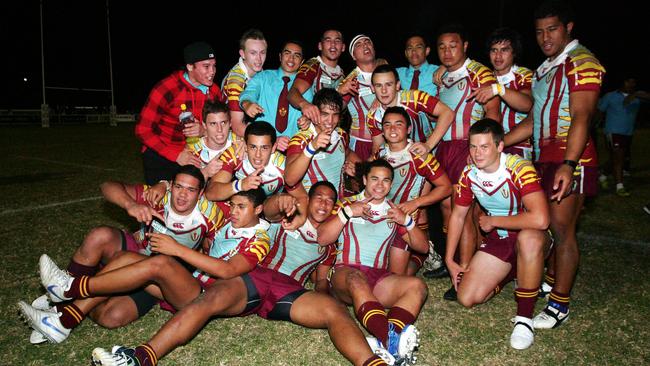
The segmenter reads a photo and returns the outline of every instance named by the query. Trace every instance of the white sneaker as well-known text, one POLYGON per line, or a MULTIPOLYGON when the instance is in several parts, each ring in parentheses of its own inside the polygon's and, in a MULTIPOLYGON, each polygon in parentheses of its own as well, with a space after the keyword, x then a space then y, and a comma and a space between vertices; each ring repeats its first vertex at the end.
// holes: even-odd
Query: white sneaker
POLYGON ((545 281, 543 281, 540 287, 539 293, 538 296, 540 298, 545 298, 547 301, 553 288, 552 286, 545 281))
POLYGON ((74 279, 72 276, 65 271, 61 270, 51 258, 44 253, 39 260, 39 270, 42 284, 47 291, 51 301, 56 303, 73 299, 64 295, 65 291, 69 290, 74 279))
MULTIPOLYGON (((45 310, 54 311, 54 307, 50 305, 48 294, 44 294, 32 301, 31 306, 36 309, 41 310, 45 310)), ((29 340, 31 344, 39 344, 49 341, 43 334, 36 330, 32 330, 29 340)))
POLYGON ((415 351, 419 345, 420 334, 415 325, 409 324, 401 331, 399 340, 398 353, 400 358, 404 360, 404 365, 412 365, 416 363, 417 357, 415 355, 415 351))
POLYGON ((135 357, 135 349, 115 345, 112 348, 110 352, 102 348, 95 348, 92 352, 92 365, 101 366, 139 366, 140 364, 135 357))
POLYGON ((514 328, 510 338, 510 344, 512 348, 519 350, 523 350, 528 348, 532 345, 534 340, 533 321, 532 319, 520 316, 516 316, 514 328))
POLYGON ((371 349, 373 353, 381 358, 386 363, 391 366, 395 364, 395 359, 381 343, 376 337, 370 336, 366 336, 366 340, 371 349))
POLYGON ((423 264, 423 271, 433 271, 443 266, 443 261, 441 256, 434 249, 434 243, 429 240, 429 250, 428 255, 426 259, 423 264))
POLYGON ((59 319, 62 314, 52 311, 36 309, 21 300, 18 304, 20 311, 33 329, 39 332, 48 340, 53 343, 61 343, 69 336, 71 329, 64 328, 59 319))
POLYGON ((535 329, 550 329, 555 328, 559 326, 564 322, 568 321, 569 316, 569 312, 568 308, 566 313, 562 312, 549 304, 533 319, 533 324, 535 329))

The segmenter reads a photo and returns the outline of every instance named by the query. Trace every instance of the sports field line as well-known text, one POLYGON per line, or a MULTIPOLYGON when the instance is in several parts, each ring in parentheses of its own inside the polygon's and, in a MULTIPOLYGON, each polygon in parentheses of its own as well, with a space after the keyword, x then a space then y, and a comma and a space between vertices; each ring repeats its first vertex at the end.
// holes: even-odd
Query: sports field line
POLYGON ((17 155, 16 158, 24 159, 29 160, 33 160, 51 163, 55 164, 73 166, 85 168, 95 169, 109 171, 115 171, 118 169, 111 168, 107 168, 91 165, 73 163, 47 159, 17 155))
POLYGON ((52 203, 43 205, 33 206, 26 207, 18 209, 13 209, 5 210, 0 212, 0 216, 18 213, 22 212, 26 212, 43 209, 74 204, 82 202, 98 200, 103 198, 103 196, 93 196, 95 197, 90 197, 79 199, 61 202, 52 203))

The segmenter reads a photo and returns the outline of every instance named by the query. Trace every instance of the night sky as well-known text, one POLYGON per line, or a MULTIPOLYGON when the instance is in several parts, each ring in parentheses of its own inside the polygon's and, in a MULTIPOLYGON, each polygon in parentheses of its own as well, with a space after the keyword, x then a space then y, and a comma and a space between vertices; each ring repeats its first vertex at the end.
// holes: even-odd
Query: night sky
MULTIPOLYGON (((422 33, 433 43, 438 27, 449 20, 464 24, 469 34, 469 56, 489 66, 485 45, 485 36, 500 25, 512 27, 522 33, 525 50, 522 65, 534 69, 543 61, 543 56, 535 41, 533 25, 533 10, 540 1, 500 0, 478 2, 470 1, 397 1, 385 2, 322 1, 302 2, 251 1, 231 2, 213 1, 203 4, 187 0, 170 4, 148 1, 136 2, 111 0, 110 5, 110 20, 116 105, 119 111, 139 112, 153 84, 182 66, 182 48, 191 41, 204 40, 212 44, 216 51, 218 84, 238 58, 238 40, 243 31, 251 27, 260 28, 270 44, 265 68, 278 68, 278 52, 283 40, 294 39, 303 42, 305 59, 317 55, 316 43, 323 30, 334 27, 342 30, 347 44, 354 35, 365 32, 373 39, 378 56, 397 66, 407 64, 403 52, 405 39, 413 32, 422 33), (314 6, 318 8, 317 12, 307 11, 314 6)), ((47 86, 56 86, 109 89, 109 75, 105 1, 62 1, 44 0, 45 77, 47 86)), ((608 70, 604 90, 614 89, 622 75, 630 73, 638 78, 641 88, 647 88, 648 76, 640 73, 646 62, 647 35, 647 22, 638 2, 617 1, 610 9, 593 1, 571 1, 577 13, 573 35, 594 52, 608 70)), ((0 91, 0 108, 39 108, 41 101, 41 81, 39 3, 35 0, 1 4, 2 87, 0 91)), ((46 91, 49 105, 110 105, 110 94, 46 91)), ((347 73, 354 67, 347 49, 340 62, 347 73)), ((428 62, 439 63, 433 46, 428 62)))

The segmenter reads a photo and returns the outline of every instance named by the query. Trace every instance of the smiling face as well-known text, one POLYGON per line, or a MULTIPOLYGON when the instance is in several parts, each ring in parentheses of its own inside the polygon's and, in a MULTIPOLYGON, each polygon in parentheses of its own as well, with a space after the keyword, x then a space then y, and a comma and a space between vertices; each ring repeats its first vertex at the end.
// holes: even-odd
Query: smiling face
POLYGON ((187 215, 192 212, 198 201, 201 191, 200 186, 199 188, 200 183, 198 179, 188 174, 177 174, 171 186, 171 202, 172 208, 178 215, 187 215))
POLYGON ((340 119, 340 110, 336 107, 328 104, 324 104, 319 107, 320 115, 320 123, 313 122, 316 129, 318 133, 325 131, 331 132, 338 126, 340 119))
POLYGON ((245 43, 244 49, 239 51, 241 57, 249 71, 249 72, 256 73, 261 71, 265 62, 267 51, 267 44, 265 40, 247 39, 245 43))
POLYGON ((319 224, 325 221, 330 216, 335 204, 337 200, 336 194, 329 186, 321 185, 316 187, 309 200, 308 213, 308 217, 311 219, 312 223, 319 224))
POLYGON ((497 170, 500 162, 499 159, 504 146, 503 142, 500 142, 497 146, 491 133, 482 133, 470 135, 469 142, 469 150, 471 158, 476 167, 489 173, 491 173, 497 170))
POLYGON ((418 67, 424 63, 426 59, 430 52, 430 48, 426 44, 423 38, 419 36, 413 36, 408 39, 406 43, 405 55, 410 65, 414 67, 418 67))
POLYGON ((395 103, 395 101, 400 88, 400 84, 392 72, 386 72, 372 75, 372 83, 371 87, 377 99, 383 107, 387 107, 395 103))
POLYGON ((334 62, 338 61, 341 55, 345 50, 345 45, 343 42, 342 34, 336 30, 327 30, 323 35, 321 40, 318 44, 318 49, 321 53, 321 57, 325 60, 328 60, 334 62))
POLYGON ((281 68, 285 73, 289 74, 293 74, 297 71, 301 64, 303 60, 302 47, 294 43, 287 43, 284 48, 280 54, 280 60, 281 68))
POLYGON ((391 188, 393 176, 392 171, 384 167, 373 167, 363 178, 365 189, 366 197, 372 197, 372 202, 376 204, 381 203, 389 193, 391 188))
POLYGON ((253 168, 257 169, 265 167, 267 165, 274 150, 271 136, 265 135, 260 136, 251 134, 247 137, 246 146, 248 159, 253 167, 253 168))
POLYGON ((535 29, 537 42, 545 56, 553 59, 562 53, 568 43, 571 42, 571 38, 570 34, 573 27, 573 22, 570 22, 564 25, 557 16, 543 18, 535 20, 535 29))
POLYGON ((189 78, 193 84, 201 84, 210 87, 213 83, 213 79, 216 72, 216 62, 213 58, 208 60, 205 60, 186 65, 188 73, 189 78))
POLYGON ((389 144, 393 144, 406 143, 408 137, 410 133, 410 127, 402 114, 398 113, 387 113, 384 117, 382 123, 383 134, 385 139, 389 144))
POLYGON ((461 67, 465 60, 468 43, 462 41, 461 36, 457 33, 445 33, 440 35, 438 39, 437 46, 438 56, 442 64, 450 71, 454 71, 461 67))

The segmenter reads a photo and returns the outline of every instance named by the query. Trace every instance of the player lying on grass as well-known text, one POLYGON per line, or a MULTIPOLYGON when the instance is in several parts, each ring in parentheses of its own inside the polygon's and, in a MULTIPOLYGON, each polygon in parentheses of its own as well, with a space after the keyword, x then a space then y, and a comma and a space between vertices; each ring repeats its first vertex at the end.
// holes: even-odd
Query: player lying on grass
MULTIPOLYGON (((289 218, 294 215, 295 199, 287 195, 277 195, 270 198, 265 205, 265 216, 282 222, 270 225, 274 242, 271 251, 262 263, 247 274, 231 279, 216 279, 197 299, 177 313, 146 343, 135 348, 114 346, 110 352, 98 347, 93 352, 93 359, 96 365, 130 365, 149 366, 156 365, 159 359, 177 347, 190 341, 214 316, 229 317, 256 314, 265 319, 289 321, 310 328, 327 328, 332 341, 339 352, 355 365, 385 365, 384 361, 370 349, 362 333, 343 305, 330 296, 317 291, 309 291, 302 287, 307 277, 321 262, 329 257, 334 240, 320 246, 317 240, 317 228, 330 216, 338 194, 330 182, 318 182, 309 190, 309 201, 306 211, 297 215, 307 215, 307 220, 297 229, 291 229, 289 218)), ((383 355, 391 364, 394 360, 385 350, 383 355)))
POLYGON ((321 225, 318 229, 318 240, 322 245, 340 240, 340 246, 331 281, 332 288, 336 297, 348 304, 352 304, 358 319, 376 339, 368 340, 373 347, 380 346, 387 348, 398 362, 407 364, 414 361, 413 351, 418 344, 418 334, 413 324, 427 296, 427 286, 421 279, 411 276, 392 274, 388 269, 388 256, 389 250, 396 236, 408 233, 409 244, 414 251, 425 252, 429 249, 425 233, 416 225, 414 220, 388 199, 393 179, 393 167, 383 159, 378 159, 366 164, 363 176, 364 190, 359 194, 345 199, 337 209, 337 214, 321 225))
MULTIPOLYGON (((146 258, 152 253, 150 240, 144 234, 148 232, 159 233, 164 231, 169 238, 189 249, 199 249, 202 245, 207 248, 218 228, 223 225, 223 214, 217 206, 203 197, 204 177, 199 169, 191 165, 181 166, 172 183, 171 187, 163 196, 159 205, 153 205, 144 200, 144 195, 150 187, 143 185, 128 185, 116 182, 104 182, 101 187, 104 197, 109 201, 125 209, 129 215, 142 223, 141 230, 131 233, 113 227, 102 226, 92 229, 75 252, 68 265, 67 272, 73 277, 94 276, 100 268, 128 251, 128 257, 146 258)), ((147 313, 158 302, 155 297, 142 289, 132 290, 119 295, 83 301, 79 305, 60 303, 53 307, 49 304, 48 295, 56 302, 63 301, 50 292, 34 300, 31 306, 22 303, 21 309, 31 320, 31 325, 35 328, 30 338, 31 343, 41 343, 47 340, 58 343, 66 338, 70 329, 80 322, 87 314, 97 323, 107 328, 117 328, 130 323, 147 313), (52 329, 39 321, 46 316, 56 324, 52 329)))
POLYGON ((449 225, 446 261, 453 284, 457 290, 459 302, 468 308, 486 302, 516 276, 515 299, 517 303, 517 314, 510 342, 514 349, 526 349, 532 345, 534 338, 532 317, 543 270, 544 252, 550 246, 551 240, 546 230, 549 224, 549 208, 537 175, 531 162, 518 156, 503 153, 503 128, 496 120, 484 119, 475 123, 469 130, 469 148, 472 161, 462 172, 449 225), (466 269, 454 261, 454 253, 458 244, 466 215, 474 199, 489 213, 478 218, 482 230, 487 233, 486 239, 479 247, 466 269))
POLYGON ((43 311, 35 312, 25 303, 20 302, 20 308, 33 325, 47 337, 67 336, 71 331, 62 317, 70 313, 76 326, 94 305, 104 300, 105 296, 131 291, 142 288, 157 299, 164 300, 175 309, 180 309, 188 304, 213 282, 210 278, 233 278, 249 271, 267 255, 270 245, 270 239, 266 232, 269 227, 268 223, 257 216, 262 212, 264 197, 262 190, 241 191, 230 199, 232 209, 229 222, 214 235, 214 244, 210 248, 210 256, 181 245, 170 236, 158 233, 148 234, 152 251, 160 255, 145 257, 137 253, 123 253, 112 261, 96 276, 73 277, 60 270, 46 254, 41 257, 40 270, 42 284, 56 301, 78 300, 64 306, 58 313, 43 311), (256 215, 241 213, 248 209, 256 215), (189 268, 196 268, 193 274, 189 268))

